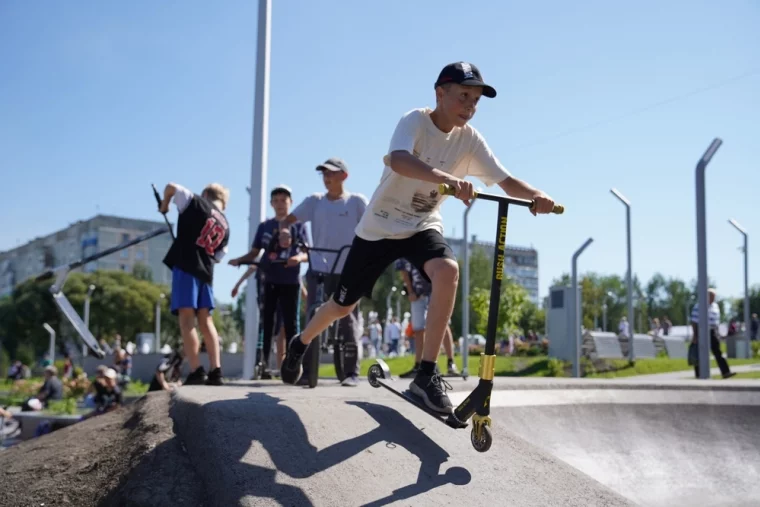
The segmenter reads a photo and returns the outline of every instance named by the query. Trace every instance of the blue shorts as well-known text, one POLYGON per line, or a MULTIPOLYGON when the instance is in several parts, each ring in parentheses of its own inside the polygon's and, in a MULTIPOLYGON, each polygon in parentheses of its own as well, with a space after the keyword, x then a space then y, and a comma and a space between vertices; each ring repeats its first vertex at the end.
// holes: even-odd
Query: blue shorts
POLYGON ((177 315, 180 308, 206 309, 211 313, 214 307, 214 300, 212 287, 179 268, 174 267, 172 271, 172 279, 171 310, 172 314, 177 315))

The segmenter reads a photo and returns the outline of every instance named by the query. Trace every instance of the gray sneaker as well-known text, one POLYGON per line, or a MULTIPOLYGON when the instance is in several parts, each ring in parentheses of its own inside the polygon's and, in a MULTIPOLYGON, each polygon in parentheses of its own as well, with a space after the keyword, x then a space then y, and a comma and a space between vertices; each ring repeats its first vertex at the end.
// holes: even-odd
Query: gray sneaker
POLYGON ((341 383, 342 386, 355 387, 359 386, 359 381, 358 376, 354 374, 354 375, 347 376, 341 383))

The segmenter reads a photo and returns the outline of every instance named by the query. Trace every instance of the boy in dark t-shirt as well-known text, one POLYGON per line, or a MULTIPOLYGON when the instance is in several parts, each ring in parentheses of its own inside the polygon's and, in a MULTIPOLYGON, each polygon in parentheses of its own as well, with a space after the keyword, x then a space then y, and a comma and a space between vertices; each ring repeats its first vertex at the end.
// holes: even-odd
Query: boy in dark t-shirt
POLYGON ((181 185, 170 183, 165 187, 163 200, 160 205, 161 213, 167 214, 172 197, 179 211, 176 237, 163 261, 172 271, 171 312, 179 317, 179 323, 184 345, 184 353, 190 365, 191 371, 186 380, 187 385, 205 384, 210 385, 223 385, 223 376, 221 372, 219 338, 211 317, 214 306, 214 299, 212 287, 214 265, 220 262, 226 252, 230 234, 228 222, 223 212, 226 208, 229 196, 229 190, 216 183, 208 185, 199 196, 181 185), (196 316, 203 335, 209 361, 210 370, 207 376, 198 356, 198 338, 195 326, 196 316))
POLYGON ((259 276, 259 300, 261 313, 263 342, 263 360, 265 367, 261 379, 271 379, 272 375, 268 370, 273 334, 275 330, 275 319, 281 316, 286 338, 290 340, 297 333, 299 292, 301 288, 300 279, 300 263, 308 261, 307 255, 299 250, 299 243, 306 243, 306 235, 303 223, 298 222, 282 227, 279 222, 288 214, 292 200, 290 188, 285 185, 279 185, 271 191, 271 203, 275 211, 275 217, 264 221, 258 226, 251 249, 247 254, 229 261, 229 265, 238 266, 242 262, 253 261, 263 251, 257 271, 253 265, 237 284, 239 284, 255 270, 259 276), (274 260, 285 261, 275 263, 274 260))

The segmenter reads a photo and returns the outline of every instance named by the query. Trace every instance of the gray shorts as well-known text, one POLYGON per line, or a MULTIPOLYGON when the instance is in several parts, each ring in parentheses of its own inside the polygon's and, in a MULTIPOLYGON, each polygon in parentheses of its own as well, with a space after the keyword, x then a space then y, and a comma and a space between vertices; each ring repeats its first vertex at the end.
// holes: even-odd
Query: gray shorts
POLYGON ((416 300, 410 303, 411 311, 411 322, 413 331, 423 331, 426 326, 426 319, 429 302, 429 295, 421 296, 416 300))

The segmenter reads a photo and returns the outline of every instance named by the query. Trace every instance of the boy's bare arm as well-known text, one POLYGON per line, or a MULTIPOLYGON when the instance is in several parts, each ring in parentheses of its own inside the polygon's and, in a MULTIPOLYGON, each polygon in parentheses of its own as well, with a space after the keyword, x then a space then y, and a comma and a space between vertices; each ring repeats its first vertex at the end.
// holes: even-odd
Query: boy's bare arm
POLYGON ((550 213, 554 206, 554 201, 547 195, 543 192, 533 187, 526 182, 514 177, 510 176, 498 183, 498 186, 507 194, 516 198, 523 199, 534 200, 536 204, 536 208, 531 211, 535 215, 539 213, 550 213))
POLYGON ((467 204, 474 197, 472 183, 458 178, 441 170, 434 168, 423 162, 409 152, 401 150, 391 152, 386 158, 385 163, 390 166, 393 171, 403 176, 410 178, 437 184, 445 183, 456 189, 455 197, 462 200, 467 204))
MULTIPOLYGON (((259 248, 252 248, 249 252, 242 256, 237 258, 232 259, 227 263, 233 266, 238 266, 242 263, 253 262, 258 257, 260 250, 259 248)), ((255 266, 251 266, 254 268, 255 270, 255 266)))
POLYGON ((513 197, 521 199, 531 199, 535 196, 543 193, 526 182, 512 176, 510 176, 499 183, 499 186, 504 192, 513 197))
POLYGON ((160 212, 165 214, 169 211, 169 207, 171 199, 175 195, 177 188, 174 183, 168 183, 164 190, 164 194, 163 199, 160 206, 160 212))

